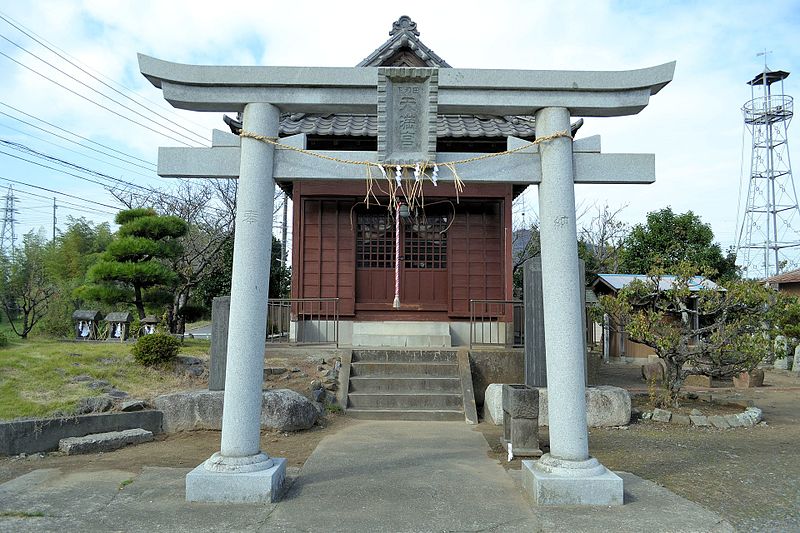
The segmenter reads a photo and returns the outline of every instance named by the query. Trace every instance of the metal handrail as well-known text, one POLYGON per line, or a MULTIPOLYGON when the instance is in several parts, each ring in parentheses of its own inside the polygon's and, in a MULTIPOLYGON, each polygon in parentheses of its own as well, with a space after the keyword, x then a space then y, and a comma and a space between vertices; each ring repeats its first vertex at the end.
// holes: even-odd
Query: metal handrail
POLYGON ((339 297, 332 298, 278 298, 270 299, 268 303, 267 326, 266 342, 299 345, 325 345, 332 344, 338 347, 339 343, 339 313, 338 309, 339 297))
POLYGON ((500 346, 508 348, 524 347, 525 322, 524 317, 524 303, 520 300, 478 299, 470 299, 470 321, 469 325, 470 333, 469 344, 471 348, 475 346, 500 346), (479 306, 483 306, 484 312, 478 313, 479 306), (510 306, 512 312, 508 312, 510 306))

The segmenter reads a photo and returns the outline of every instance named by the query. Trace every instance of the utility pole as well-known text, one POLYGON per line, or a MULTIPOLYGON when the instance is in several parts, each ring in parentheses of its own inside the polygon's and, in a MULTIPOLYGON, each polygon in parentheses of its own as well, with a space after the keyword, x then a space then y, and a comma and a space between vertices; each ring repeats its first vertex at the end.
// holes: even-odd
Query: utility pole
POLYGON ((56 197, 53 197, 53 213, 52 236, 52 240, 53 246, 55 246, 57 218, 56 213, 57 210, 56 197))

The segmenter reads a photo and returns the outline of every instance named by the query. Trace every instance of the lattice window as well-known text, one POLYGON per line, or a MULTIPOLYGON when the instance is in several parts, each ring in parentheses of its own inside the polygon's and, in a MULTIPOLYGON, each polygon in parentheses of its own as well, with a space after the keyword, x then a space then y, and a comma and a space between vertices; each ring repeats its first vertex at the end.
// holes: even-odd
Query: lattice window
POLYGON ((357 221, 356 252, 357 268, 394 268, 395 253, 394 226, 394 221, 386 215, 358 214, 357 221))
POLYGON ((447 235, 445 231, 448 225, 448 217, 444 215, 422 216, 418 219, 409 219, 404 222, 404 267, 415 269, 447 269, 447 235))

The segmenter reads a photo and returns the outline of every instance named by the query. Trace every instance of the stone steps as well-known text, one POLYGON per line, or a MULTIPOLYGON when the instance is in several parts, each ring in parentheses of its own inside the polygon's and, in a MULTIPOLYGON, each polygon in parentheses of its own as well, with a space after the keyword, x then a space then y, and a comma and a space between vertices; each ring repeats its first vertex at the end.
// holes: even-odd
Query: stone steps
POLYGON ((355 322, 353 325, 352 346, 401 347, 421 347, 442 348, 451 346, 451 339, 448 322, 412 321, 397 321, 385 322, 379 321, 377 322, 355 322))
POLYGON ((353 350, 347 398, 347 415, 359 418, 379 420, 464 420, 464 409, 457 353, 452 350, 372 350, 353 350))
POLYGON ((350 392, 399 393, 410 390, 438 393, 443 392, 457 394, 461 393, 461 386, 459 378, 443 377, 398 377, 394 376, 384 377, 370 377, 356 376, 350 378, 350 392))

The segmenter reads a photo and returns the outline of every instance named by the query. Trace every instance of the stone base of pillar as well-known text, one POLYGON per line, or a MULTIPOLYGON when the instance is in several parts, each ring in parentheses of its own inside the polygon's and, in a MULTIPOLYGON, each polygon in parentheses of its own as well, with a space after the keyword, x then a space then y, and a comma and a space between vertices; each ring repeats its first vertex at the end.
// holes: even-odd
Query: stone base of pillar
POLYGON ((570 505, 607 506, 623 504, 623 479, 605 467, 594 458, 590 458, 586 461, 568 461, 557 459, 546 454, 538 461, 528 460, 522 461, 523 485, 537 505, 570 505))
POLYGON ((270 468, 253 471, 235 472, 218 472, 208 470, 204 462, 186 475, 186 500, 198 502, 241 503, 259 503, 274 502, 279 499, 285 476, 287 459, 271 457, 272 464, 270 468))

